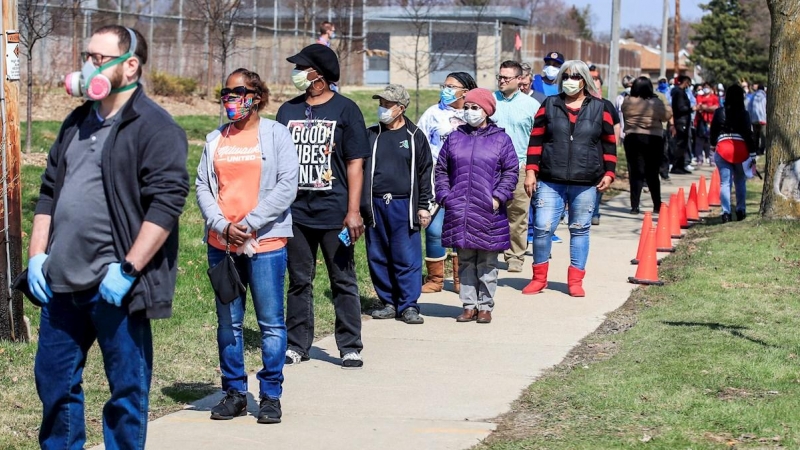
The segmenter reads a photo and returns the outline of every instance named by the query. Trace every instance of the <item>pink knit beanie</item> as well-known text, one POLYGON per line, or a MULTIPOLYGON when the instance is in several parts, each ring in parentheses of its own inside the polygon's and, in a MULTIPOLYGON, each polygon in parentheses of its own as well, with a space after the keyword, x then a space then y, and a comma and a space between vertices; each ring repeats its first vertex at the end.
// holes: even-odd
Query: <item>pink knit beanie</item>
POLYGON ((486 112, 487 116, 491 116, 494 114, 496 107, 496 101, 492 92, 483 88, 476 88, 468 91, 465 97, 465 103, 473 103, 478 105, 486 112))

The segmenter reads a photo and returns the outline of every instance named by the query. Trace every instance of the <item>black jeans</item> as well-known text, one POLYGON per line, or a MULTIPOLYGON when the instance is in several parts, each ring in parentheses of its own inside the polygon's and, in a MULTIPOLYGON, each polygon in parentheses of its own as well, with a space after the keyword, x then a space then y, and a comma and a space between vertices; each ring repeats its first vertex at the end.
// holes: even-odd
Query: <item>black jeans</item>
POLYGON ((673 139, 669 130, 669 129, 663 131, 663 154, 661 162, 660 170, 660 174, 661 178, 665 180, 669 179, 669 166, 672 160, 672 148, 674 145, 673 139))
POLYGON ((662 136, 643 134, 627 134, 624 143, 624 148, 629 167, 631 209, 639 208, 641 192, 644 183, 646 179, 654 206, 654 211, 658 212, 661 203, 659 170, 662 158, 663 140, 662 136))
POLYGON ((320 247, 329 275, 331 293, 335 311, 335 339, 341 355, 352 352, 360 352, 363 347, 361 340, 361 307, 354 262, 354 246, 346 246, 338 239, 339 229, 328 230, 310 228, 294 224, 293 229, 294 237, 288 240, 287 249, 289 282, 286 319, 288 348, 297 352, 302 356, 309 356, 309 352, 314 339, 314 307, 313 284, 316 273, 316 252, 320 247))
POLYGON ((689 151, 690 129, 689 118, 675 120, 676 133, 675 138, 675 149, 673 153, 673 166, 672 171, 678 173, 683 172, 687 163, 685 158, 689 151))
POLYGON ((759 123, 753 123, 752 126, 757 145, 757 154, 761 155, 765 154, 766 144, 766 126, 759 123))

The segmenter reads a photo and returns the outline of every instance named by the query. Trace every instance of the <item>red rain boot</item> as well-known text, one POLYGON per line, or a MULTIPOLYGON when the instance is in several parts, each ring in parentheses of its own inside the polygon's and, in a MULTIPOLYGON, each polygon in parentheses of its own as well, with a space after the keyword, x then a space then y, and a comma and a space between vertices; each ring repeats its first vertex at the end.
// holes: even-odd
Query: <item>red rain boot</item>
POLYGON ((585 275, 585 271, 577 268, 573 266, 569 266, 568 271, 568 284, 569 294, 574 297, 585 297, 585 292, 582 286, 582 282, 585 275))
POLYGON ((527 295, 540 293, 543 289, 547 287, 547 275, 549 267, 549 262, 542 263, 533 265, 533 275, 532 280, 522 291, 522 293, 527 295))

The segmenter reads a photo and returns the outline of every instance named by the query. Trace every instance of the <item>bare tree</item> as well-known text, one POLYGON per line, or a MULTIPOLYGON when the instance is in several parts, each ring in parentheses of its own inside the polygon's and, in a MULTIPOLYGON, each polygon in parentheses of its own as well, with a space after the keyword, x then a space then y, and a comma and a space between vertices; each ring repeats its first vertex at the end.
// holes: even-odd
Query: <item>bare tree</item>
POLYGON ((431 14, 434 9, 444 6, 442 0, 407 0, 405 5, 398 7, 402 10, 409 35, 403 47, 407 49, 404 53, 391 54, 392 63, 400 70, 411 76, 415 83, 415 116, 420 117, 419 93, 422 82, 434 72, 448 71, 457 67, 465 69, 464 64, 471 64, 470 71, 478 73, 478 55, 490 50, 489 48, 478 48, 478 37, 481 28, 487 24, 480 22, 487 4, 469 7, 460 7, 461 11, 469 9, 472 13, 470 19, 466 19, 451 33, 439 32, 440 40, 433 32, 433 25, 436 21, 431 14))
POLYGON ((20 0, 18 4, 18 16, 20 31, 20 47, 26 58, 27 70, 26 140, 25 153, 30 153, 32 137, 32 126, 33 90, 34 82, 32 61, 34 48, 37 42, 51 35, 63 16, 60 10, 53 11, 53 7, 59 8, 64 6, 63 0, 59 3, 40 3, 35 0, 20 0))
MULTIPOLYGON (((234 50, 237 38, 233 25, 237 22, 242 0, 191 0, 195 12, 203 23, 208 42, 209 73, 208 96, 213 99, 214 84, 212 81, 212 59, 218 61, 221 75, 220 82, 224 87, 226 77, 228 73, 228 61, 234 50)), ((220 104, 220 123, 224 120, 224 108, 220 104)))
POLYGON ((800 81, 795 73, 794 66, 800 55, 800 47, 794 44, 800 39, 800 4, 795 0, 768 0, 771 19, 770 55, 767 112, 767 127, 766 177, 763 188, 760 212, 762 216, 769 218, 800 218, 800 118, 796 113, 796 105, 793 99, 800 86, 800 81))

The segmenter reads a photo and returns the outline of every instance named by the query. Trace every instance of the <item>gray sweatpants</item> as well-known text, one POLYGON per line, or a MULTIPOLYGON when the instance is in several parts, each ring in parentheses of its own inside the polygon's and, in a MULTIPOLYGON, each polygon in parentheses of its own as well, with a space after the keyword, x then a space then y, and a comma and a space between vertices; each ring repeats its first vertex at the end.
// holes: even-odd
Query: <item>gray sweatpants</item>
POLYGON ((459 260, 459 274, 461 286, 459 296, 465 309, 477 309, 481 311, 492 311, 494 306, 494 297, 497 287, 498 273, 497 264, 499 252, 465 249, 457 249, 459 260))

